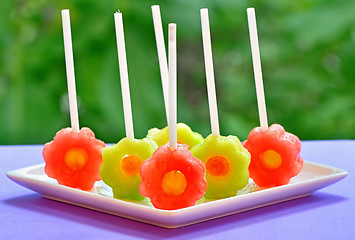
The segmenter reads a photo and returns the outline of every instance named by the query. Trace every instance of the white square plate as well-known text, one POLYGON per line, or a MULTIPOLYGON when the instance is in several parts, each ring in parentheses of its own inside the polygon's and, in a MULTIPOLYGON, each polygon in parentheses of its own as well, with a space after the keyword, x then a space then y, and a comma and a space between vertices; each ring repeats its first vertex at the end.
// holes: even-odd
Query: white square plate
POLYGON ((234 197, 206 202, 201 202, 194 206, 177 210, 165 210, 155 209, 149 201, 145 200, 141 202, 131 202, 115 199, 113 198, 111 189, 101 181, 96 183, 94 187, 91 191, 84 191, 64 186, 58 184, 56 180, 48 177, 44 172, 44 164, 37 165, 8 172, 7 176, 15 182, 38 193, 47 198, 95 210, 143 222, 167 228, 176 228, 233 214, 285 201, 310 195, 315 191, 332 184, 340 180, 346 176, 347 172, 343 170, 310 162, 304 162, 304 166, 299 175, 293 178, 289 184, 282 186, 264 189, 258 189, 252 182, 234 197))

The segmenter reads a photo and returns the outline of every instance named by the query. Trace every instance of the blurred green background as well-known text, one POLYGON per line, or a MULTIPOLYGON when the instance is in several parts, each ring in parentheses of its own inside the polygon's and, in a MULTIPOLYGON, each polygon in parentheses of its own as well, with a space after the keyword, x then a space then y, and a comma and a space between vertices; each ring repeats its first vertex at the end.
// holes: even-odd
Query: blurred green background
POLYGON ((238 0, 123 0, 119 1, 109 0, 98 1, 76 0, 2 0, 0 7, 0 144, 42 144, 51 140, 57 131, 70 125, 60 9, 70 8, 80 125, 90 127, 99 139, 109 142, 116 142, 125 135, 113 17, 113 13, 119 8, 123 14, 134 124, 136 138, 143 138, 151 127, 163 128, 166 124, 159 68, 150 5, 160 4, 165 37, 168 23, 176 21, 178 28, 178 121, 186 123, 206 137, 210 131, 205 78, 199 9, 205 7, 209 9, 221 134, 225 135, 234 134, 244 141, 251 129, 259 124, 246 13, 246 8, 252 6, 256 9, 264 82, 269 123, 280 123, 289 131, 299 136, 301 140, 316 139, 355 139, 355 2, 350 0, 309 0, 289 1, 278 0, 262 1, 238 0))

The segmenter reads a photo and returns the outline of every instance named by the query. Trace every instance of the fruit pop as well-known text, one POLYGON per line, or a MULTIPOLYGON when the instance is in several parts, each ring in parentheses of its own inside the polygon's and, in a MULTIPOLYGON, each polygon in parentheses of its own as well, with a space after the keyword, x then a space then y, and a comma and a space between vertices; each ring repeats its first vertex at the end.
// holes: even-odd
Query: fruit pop
MULTIPOLYGON (((196 132, 193 132, 191 128, 187 125, 183 123, 178 123, 177 126, 177 139, 178 143, 182 144, 186 144, 191 148, 200 143, 203 141, 203 136, 196 132)), ((153 128, 148 131, 147 138, 154 140, 158 145, 159 146, 166 145, 169 141, 169 127, 162 128, 164 129, 153 128)))
POLYGON ((105 143, 96 139, 94 133, 88 128, 79 129, 79 123, 76 96, 73 55, 71 37, 69 10, 62 10, 63 31, 65 52, 67 78, 68 86, 68 92, 70 108, 71 128, 66 128, 58 131, 54 138, 51 142, 45 144, 42 154, 45 162, 45 172, 49 177, 57 179, 59 184, 75 188, 79 188, 83 190, 90 190, 96 181, 101 180, 99 173, 99 168, 102 161, 102 150, 105 146, 105 143))
POLYGON ((208 9, 201 9, 201 17, 204 53, 209 106, 212 134, 207 137, 202 143, 197 145, 193 148, 191 150, 194 156, 200 159, 206 165, 206 179, 208 184, 206 193, 204 197, 207 199, 217 199, 235 196, 238 190, 242 189, 247 185, 249 177, 248 167, 250 162, 250 154, 241 144, 239 140, 236 136, 229 136, 225 137, 220 135, 218 117, 215 83, 213 69, 212 52, 208 16, 208 9))
POLYGON ((303 161, 300 155, 301 147, 301 143, 297 136, 287 132, 284 129, 281 125, 275 124, 268 127, 266 108, 263 85, 261 66, 259 47, 257 32, 255 13, 255 8, 248 8, 247 10, 251 47, 255 80, 260 123, 260 127, 254 128, 250 133, 247 140, 242 144, 247 148, 251 154, 250 175, 256 184, 262 187, 268 187, 282 185, 289 183, 290 179, 298 174, 301 170, 303 166, 303 161))
POLYGON ((173 210, 187 207, 195 205, 198 200, 205 194, 207 184, 205 178, 205 168, 203 163, 192 155, 187 145, 177 143, 176 112, 176 24, 169 24, 169 122, 169 144, 161 146, 154 152, 152 157, 147 160, 141 165, 140 172, 142 179, 139 189, 142 195, 150 198, 153 205, 157 208, 167 210, 173 210))
MULTIPOLYGON (((162 86, 164 98, 164 102, 167 121, 169 123, 169 118, 168 113, 169 109, 168 98, 168 77, 169 79, 168 70, 168 65, 166 55, 162 25, 161 17, 160 13, 160 9, 158 5, 151 6, 152 11, 153 21, 155 32, 156 41, 158 57, 160 69, 162 86)), ((190 127, 183 123, 177 123, 177 139, 178 143, 187 144, 191 148, 196 145, 203 141, 203 137, 198 133, 192 131, 190 127)), ((168 143, 169 139, 169 127, 162 128, 164 129, 153 128, 148 131, 147 137, 153 140, 157 143, 159 147, 163 145, 168 143)))
POLYGON ((298 137, 290 133, 286 132, 282 126, 278 124, 274 124, 264 131, 259 127, 254 128, 249 134, 248 139, 243 143, 244 147, 248 149, 251 155, 251 163, 249 167, 251 177, 257 185, 264 187, 268 187, 282 185, 289 183, 290 179, 299 173, 303 166, 303 161, 300 155, 301 147, 301 143, 298 137))
POLYGON ((107 147, 103 150, 103 162, 100 169, 100 174, 104 182, 111 187, 115 198, 133 200, 141 200, 145 198, 139 193, 138 187, 141 182, 141 178, 139 171, 141 164, 148 158, 152 156, 153 152, 157 149, 157 145, 153 140, 147 139, 135 139, 134 134, 130 96, 126 54, 124 40, 122 13, 118 12, 114 14, 116 34, 118 55, 123 104, 126 134, 126 137, 122 139, 115 145, 107 147))

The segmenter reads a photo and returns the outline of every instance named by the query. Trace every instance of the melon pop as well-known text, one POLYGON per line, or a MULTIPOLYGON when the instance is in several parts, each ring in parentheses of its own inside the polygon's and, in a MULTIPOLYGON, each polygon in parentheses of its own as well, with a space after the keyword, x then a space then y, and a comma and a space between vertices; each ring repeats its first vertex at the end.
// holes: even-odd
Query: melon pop
POLYGON ((244 143, 244 147, 248 149, 251 155, 251 163, 249 168, 250 172, 250 176, 256 184, 262 187, 267 187, 283 185, 289 183, 290 179, 299 173, 303 166, 303 161, 300 155, 301 147, 301 143, 298 137, 290 133, 286 132, 282 126, 278 124, 273 124, 264 131, 259 127, 254 128, 249 134, 248 138, 244 143))
MULTIPOLYGON (((181 144, 186 144, 191 148, 200 143, 203 141, 203 136, 196 132, 193 132, 191 128, 187 125, 183 123, 178 123, 177 126, 177 142, 181 144)), ((158 145, 159 146, 161 146, 167 144, 169 140, 169 129, 170 128, 166 127, 162 129, 154 128, 150 129, 148 132, 147 138, 154 140, 158 145)))
POLYGON ((281 125, 275 124, 268 127, 266 108, 263 85, 260 56, 256 23, 255 12, 255 8, 248 8, 247 10, 249 30, 252 54, 255 82, 256 86, 258 107, 260 123, 260 127, 254 128, 250 133, 247 140, 243 144, 249 151, 251 153, 250 176, 256 184, 262 187, 268 187, 282 185, 289 183, 290 179, 298 174, 301 170, 303 166, 303 161, 300 155, 301 147, 301 143, 298 137, 285 131, 281 125))
POLYGON ((134 139, 134 133, 132 115, 130 96, 126 55, 124 37, 122 13, 118 12, 114 14, 116 34, 118 55, 120 76, 121 80, 122 97, 123 101, 126 137, 113 146, 107 147, 103 150, 103 162, 100 169, 100 174, 104 182, 112 188, 114 197, 116 198, 132 200, 141 200, 145 198, 139 193, 138 187, 141 181, 139 170, 143 161, 152 156, 153 152, 157 149, 157 145, 153 140, 147 139, 134 139))
MULTIPOLYGON (((162 24, 160 12, 160 9, 158 5, 151 6, 152 11, 153 21, 155 32, 156 42, 157 46, 157 50, 159 62, 164 100, 167 122, 169 121, 168 111, 169 107, 168 100, 168 77, 169 79, 168 70, 168 66, 164 41, 164 37, 162 28, 162 24)), ((187 144, 191 148, 197 144, 201 143, 203 141, 203 137, 198 133, 192 131, 190 127, 183 123, 177 123, 177 139, 178 143, 187 144)), ((169 139, 169 127, 162 128, 164 129, 153 128, 148 131, 147 137, 153 140, 157 143, 159 147, 168 143, 169 139)))
POLYGON ((78 133, 69 128, 65 128, 57 132, 52 142, 46 143, 43 149, 43 157, 46 163, 45 168, 45 172, 49 177, 57 179, 59 184, 75 188, 79 188, 83 190, 90 190, 93 186, 95 182, 101 180, 99 172, 99 168, 102 162, 102 150, 105 146, 105 143, 96 139, 94 133, 88 128, 83 127, 78 133))
POLYGON ((135 200, 137 201, 145 199, 139 192, 138 187, 142 180, 139 171, 141 165, 147 158, 151 157, 157 146, 154 141, 147 139, 133 139, 125 137, 116 144, 112 146, 104 148, 102 156, 103 156, 103 162, 100 168, 100 174, 103 181, 112 188, 114 197, 120 199, 135 200))
POLYGON ((236 195, 238 190, 242 189, 247 185, 249 177, 248 167, 250 162, 250 154, 241 144, 239 140, 236 136, 229 136, 225 137, 220 135, 218 119, 217 103, 216 98, 215 83, 213 69, 212 52, 209 25, 207 9, 201 9, 201 17, 204 53, 208 96, 212 134, 207 137, 202 143, 195 146, 191 151, 195 157, 200 159, 206 165, 206 179, 208 184, 206 193, 204 197, 207 199, 214 199, 230 197, 236 195))
POLYGON ((83 190, 89 190, 93 187, 95 182, 101 179, 99 173, 99 168, 102 161, 102 150, 105 146, 105 143, 96 139, 94 133, 88 128, 83 128, 79 131, 79 123, 76 96, 74 69, 72 45, 71 39, 70 20, 69 10, 62 10, 63 33, 64 39, 65 54, 69 102, 70 108, 71 128, 66 128, 58 131, 54 138, 51 142, 45 144, 42 154, 45 162, 45 172, 49 177, 57 179, 59 184, 75 188, 79 188, 83 190))
POLYGON ((204 195, 206 190, 205 169, 204 164, 198 159, 194 157, 189 150, 188 145, 177 143, 176 112, 176 24, 169 24, 169 122, 169 144, 159 147, 154 153, 152 157, 147 160, 141 165, 140 172, 142 179, 139 189, 142 195, 150 198, 153 205, 157 208, 167 210, 173 210, 193 206, 204 195))

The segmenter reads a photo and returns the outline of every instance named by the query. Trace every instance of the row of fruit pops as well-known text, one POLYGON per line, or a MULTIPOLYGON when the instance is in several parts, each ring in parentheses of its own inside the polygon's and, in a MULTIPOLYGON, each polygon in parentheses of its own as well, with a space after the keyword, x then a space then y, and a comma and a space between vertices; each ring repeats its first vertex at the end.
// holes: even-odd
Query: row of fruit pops
POLYGON ((246 186, 250 175, 256 184, 262 187, 268 187, 287 184, 291 178, 299 173, 303 164, 300 154, 301 145, 299 140, 295 135, 285 132, 281 125, 274 124, 268 128, 262 78, 254 8, 247 9, 260 120, 261 127, 254 128, 245 142, 241 143, 236 136, 221 136, 219 130, 218 116, 213 65, 209 22, 207 9, 201 9, 202 34, 211 125, 212 134, 205 138, 194 132, 185 124, 177 124, 176 105, 176 24, 169 24, 169 62, 167 61, 159 6, 152 6, 154 24, 168 127, 161 130, 155 128, 150 130, 145 139, 135 139, 133 126, 122 15, 120 12, 114 14, 121 85, 125 120, 126 136, 113 146, 107 147, 99 140, 95 139, 93 132, 87 128, 82 128, 79 132, 79 125, 76 102, 73 57, 71 44, 69 10, 62 10, 65 52, 72 128, 67 128, 58 132, 52 142, 46 144, 43 150, 43 156, 46 163, 45 171, 48 176, 57 179, 58 183, 71 187, 75 187, 85 190, 90 190, 96 181, 101 179, 112 188, 115 198, 130 200, 141 200, 148 196, 156 208, 172 210, 192 206, 203 196, 207 199, 217 199, 235 196, 238 191, 246 186))

